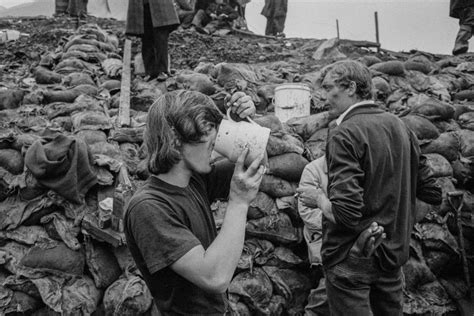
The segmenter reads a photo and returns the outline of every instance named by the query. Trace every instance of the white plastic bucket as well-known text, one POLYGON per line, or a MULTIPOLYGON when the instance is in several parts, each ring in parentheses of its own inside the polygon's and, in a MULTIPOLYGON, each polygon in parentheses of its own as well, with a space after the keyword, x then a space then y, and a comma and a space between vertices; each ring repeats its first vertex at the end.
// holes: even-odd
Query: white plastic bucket
POLYGON ((308 116, 310 113, 311 95, 309 87, 303 84, 295 83, 289 83, 287 84, 282 84, 275 88, 274 95, 275 114, 281 122, 285 122, 291 118, 296 117, 308 116))

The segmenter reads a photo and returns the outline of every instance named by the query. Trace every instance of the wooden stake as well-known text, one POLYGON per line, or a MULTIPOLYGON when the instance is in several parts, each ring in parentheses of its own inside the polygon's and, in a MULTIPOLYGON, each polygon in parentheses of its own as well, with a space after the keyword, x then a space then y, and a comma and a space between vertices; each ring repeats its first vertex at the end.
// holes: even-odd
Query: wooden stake
POLYGON ((375 22, 376 39, 376 43, 379 44, 379 48, 377 48, 377 51, 380 52, 380 48, 379 33, 378 16, 378 12, 376 11, 374 12, 375 22))
POLYGON ((339 24, 338 19, 336 19, 337 34, 337 38, 340 39, 339 24))
POLYGON ((123 62, 122 69, 121 82, 120 101, 118 118, 117 125, 120 127, 127 126, 131 126, 130 113, 130 95, 131 73, 131 40, 127 39, 125 40, 124 49, 123 62))

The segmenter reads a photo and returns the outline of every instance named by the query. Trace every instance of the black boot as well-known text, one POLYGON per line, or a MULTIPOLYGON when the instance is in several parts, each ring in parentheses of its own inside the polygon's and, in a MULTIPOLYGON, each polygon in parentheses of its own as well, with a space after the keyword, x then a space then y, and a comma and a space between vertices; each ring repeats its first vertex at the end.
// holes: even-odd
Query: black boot
POLYGON ((452 52, 454 56, 455 55, 463 54, 467 52, 469 47, 469 40, 472 36, 472 27, 468 25, 460 25, 460 28, 455 41, 455 45, 452 52))

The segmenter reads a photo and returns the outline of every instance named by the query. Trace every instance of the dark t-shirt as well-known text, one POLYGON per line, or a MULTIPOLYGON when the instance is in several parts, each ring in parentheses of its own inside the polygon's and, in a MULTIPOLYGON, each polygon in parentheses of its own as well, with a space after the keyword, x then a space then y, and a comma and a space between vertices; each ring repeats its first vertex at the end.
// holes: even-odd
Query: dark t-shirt
POLYGON ((226 308, 226 298, 224 294, 214 294, 206 292, 174 272, 169 266, 195 247, 201 244, 206 250, 217 235, 215 224, 210 208, 210 204, 214 199, 227 197, 229 190, 229 185, 233 172, 233 165, 225 161, 219 163, 209 175, 193 175, 188 186, 184 188, 173 186, 152 175, 134 195, 128 206, 125 216, 125 234, 128 247, 162 315, 194 315, 198 314, 213 315, 223 315, 226 308))

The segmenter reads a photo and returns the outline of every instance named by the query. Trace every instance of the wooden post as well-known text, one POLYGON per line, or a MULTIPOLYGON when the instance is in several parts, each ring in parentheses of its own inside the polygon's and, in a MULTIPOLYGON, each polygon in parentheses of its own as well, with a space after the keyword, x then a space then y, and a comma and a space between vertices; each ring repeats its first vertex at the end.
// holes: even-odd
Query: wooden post
POLYGON ((131 73, 131 40, 127 39, 125 41, 124 48, 123 63, 122 67, 121 84, 120 98, 119 111, 117 125, 120 127, 127 126, 131 126, 130 113, 130 95, 131 73))
POLYGON ((336 19, 337 34, 337 38, 340 39, 339 24, 338 19, 336 19))
POLYGON ((379 34, 378 16, 378 12, 376 11, 374 12, 375 22, 375 26, 376 38, 376 42, 379 46, 377 49, 378 52, 380 52, 380 47, 379 34))

